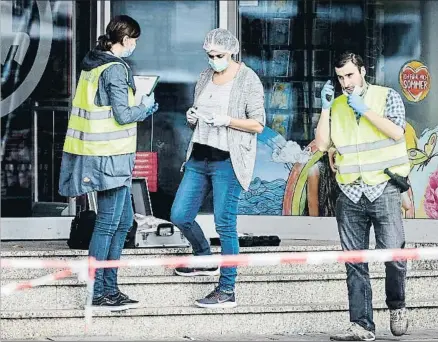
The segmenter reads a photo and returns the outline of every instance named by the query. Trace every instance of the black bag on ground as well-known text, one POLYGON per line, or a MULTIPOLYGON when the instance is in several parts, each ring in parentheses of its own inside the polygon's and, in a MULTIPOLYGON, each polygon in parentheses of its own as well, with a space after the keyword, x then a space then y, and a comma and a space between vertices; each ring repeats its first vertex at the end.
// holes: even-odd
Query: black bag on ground
MULTIPOLYGON (((96 219, 97 203, 96 195, 89 193, 91 194, 87 194, 87 199, 90 205, 90 209, 82 211, 78 211, 71 224, 70 236, 67 242, 70 249, 88 250, 94 229, 96 219)), ((137 224, 135 220, 133 220, 133 224, 127 234, 123 248, 135 248, 135 239, 137 228, 137 224)), ((131 202, 133 198, 131 194, 131 202)))
MULTIPOLYGON (((239 236, 239 247, 262 247, 279 246, 282 240, 277 236, 274 235, 270 236, 258 236, 248 235, 239 236)), ((220 240, 217 236, 213 238, 210 238, 210 242, 211 246, 221 246, 220 240)))
POLYGON ((74 218, 71 225, 71 229, 69 238, 67 242, 70 249, 77 249, 88 250, 91 239, 93 232, 96 219, 96 212, 92 210, 86 210, 84 211, 80 211, 74 218))

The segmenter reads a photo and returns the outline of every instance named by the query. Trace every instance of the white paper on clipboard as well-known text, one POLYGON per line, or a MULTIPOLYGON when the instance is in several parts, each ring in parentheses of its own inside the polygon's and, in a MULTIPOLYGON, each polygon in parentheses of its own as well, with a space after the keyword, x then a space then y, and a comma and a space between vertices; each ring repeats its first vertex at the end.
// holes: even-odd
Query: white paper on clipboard
POLYGON ((258 0, 242 0, 239 2, 239 6, 244 7, 257 7, 258 5, 258 0))
POLYGON ((136 88, 135 101, 136 105, 139 105, 141 103, 141 99, 143 95, 148 95, 153 91, 155 87, 158 82, 159 76, 134 76, 134 80, 136 88))

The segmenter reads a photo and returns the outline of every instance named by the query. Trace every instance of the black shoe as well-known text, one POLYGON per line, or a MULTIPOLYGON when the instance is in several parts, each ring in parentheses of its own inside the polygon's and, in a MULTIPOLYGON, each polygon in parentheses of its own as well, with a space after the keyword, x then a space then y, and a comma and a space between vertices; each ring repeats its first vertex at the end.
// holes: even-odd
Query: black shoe
POLYGON ((219 275, 220 272, 218 267, 213 267, 215 268, 176 268, 174 273, 180 276, 190 277, 197 276, 214 276, 219 275))
POLYGON ((122 305, 128 309, 131 309, 138 308, 140 304, 139 305, 139 301, 134 300, 130 298, 125 294, 119 291, 117 294, 113 295, 108 295, 108 298, 122 305))
POLYGON ((99 296, 101 297, 93 298, 91 308, 94 310, 99 310, 118 311, 123 311, 128 309, 128 307, 120 302, 109 298, 108 296, 99 296))
POLYGON ((195 305, 199 307, 206 308, 233 308, 237 306, 234 292, 230 292, 230 293, 222 291, 218 288, 217 288, 204 298, 199 300, 195 300, 195 305))

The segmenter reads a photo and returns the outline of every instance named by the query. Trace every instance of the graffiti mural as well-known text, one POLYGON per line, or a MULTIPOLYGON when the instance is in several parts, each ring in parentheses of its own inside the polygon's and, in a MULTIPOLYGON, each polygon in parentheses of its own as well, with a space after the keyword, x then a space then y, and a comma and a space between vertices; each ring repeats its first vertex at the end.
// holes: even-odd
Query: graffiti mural
POLYGON ((423 132, 417 140, 415 136, 411 141, 412 146, 408 149, 412 167, 411 172, 409 176, 413 193, 413 197, 415 208, 415 218, 438 218, 438 194, 437 190, 438 170, 438 161, 436 147, 438 132, 438 126, 433 129, 428 129, 423 132), (414 146, 413 141, 416 142, 414 146))
MULTIPOLYGON (((303 151, 296 142, 285 140, 282 134, 266 126, 263 132, 258 138, 258 151, 253 180, 248 191, 242 193, 239 206, 239 215, 279 215, 318 216, 323 217, 334 216, 335 203, 340 190, 337 186, 333 167, 335 150, 331 150, 325 153, 319 152, 313 141, 303 151)), ((418 139, 414 127, 407 122, 405 133, 406 145, 411 164, 411 171, 408 179, 411 187, 408 191, 402 194, 402 210, 405 218, 438 218, 438 157, 438 151, 436 147, 438 135, 438 128, 425 130, 418 139)))
POLYGON ((287 144, 283 136, 266 126, 263 133, 258 136, 257 149, 257 156, 254 174, 254 178, 248 190, 242 193, 239 205, 239 213, 250 215, 282 215, 283 199, 286 186, 286 181, 292 167, 292 163, 288 162, 282 153, 287 144))

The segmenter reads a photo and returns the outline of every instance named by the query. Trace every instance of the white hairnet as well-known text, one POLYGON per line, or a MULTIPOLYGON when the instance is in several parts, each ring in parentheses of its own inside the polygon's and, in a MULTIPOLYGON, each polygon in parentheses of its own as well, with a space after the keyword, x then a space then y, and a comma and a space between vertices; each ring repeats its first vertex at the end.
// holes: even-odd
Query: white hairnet
POLYGON ((239 42, 237 38, 229 31, 225 29, 218 28, 211 31, 207 34, 205 39, 203 47, 207 52, 211 51, 215 51, 223 53, 229 53, 234 55, 239 53, 239 42))

